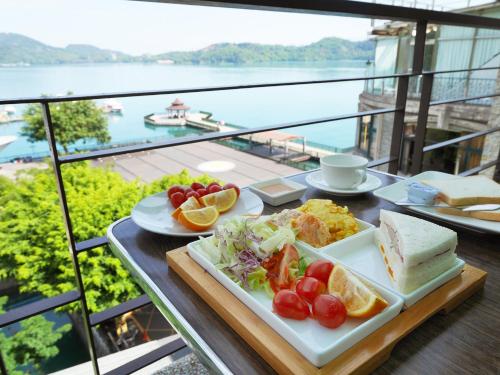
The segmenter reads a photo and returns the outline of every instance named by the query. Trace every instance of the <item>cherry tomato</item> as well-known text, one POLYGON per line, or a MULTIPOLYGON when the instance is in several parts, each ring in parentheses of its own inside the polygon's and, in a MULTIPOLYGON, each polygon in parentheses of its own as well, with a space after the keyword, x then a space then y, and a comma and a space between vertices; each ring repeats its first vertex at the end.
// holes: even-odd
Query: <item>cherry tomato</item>
POLYGON ((305 274, 306 277, 313 277, 319 280, 328 285, 328 280, 331 272, 334 266, 332 262, 325 260, 317 260, 309 265, 306 269, 305 274))
POLYGON ((309 303, 312 304, 316 297, 321 294, 325 292, 326 288, 325 284, 321 281, 315 278, 311 277, 304 277, 299 280, 296 285, 296 293, 309 303))
POLYGON ((191 188, 196 191, 199 189, 203 189, 206 187, 202 184, 197 182, 193 182, 191 185, 191 188))
POLYGON ((337 328, 345 322, 347 316, 347 312, 345 307, 341 300, 335 296, 326 294, 323 294, 316 297, 313 302, 312 307, 313 314, 314 318, 318 320, 321 325, 330 328, 337 328))
POLYGON ((181 186, 177 185, 173 185, 168 189, 167 194, 168 198, 171 199, 172 194, 176 193, 177 192, 184 192, 184 190, 181 186))
POLYGON ((185 189, 184 188, 184 193, 185 195, 191 192, 194 192, 195 190, 189 187, 185 189))
POLYGON ((207 194, 208 194, 208 190, 204 188, 202 189, 200 189, 196 190, 196 194, 197 192, 200 197, 201 197, 207 194))
POLYGON ((219 186, 221 185, 217 182, 214 181, 212 182, 209 184, 208 184, 206 188, 208 189, 210 187, 214 185, 219 186))
POLYGON ((240 190, 238 186, 232 183, 228 183, 223 186, 223 190, 228 190, 226 189, 234 188, 236 191, 239 198, 240 193, 240 190))
POLYGON ((185 194, 186 199, 191 198, 189 197, 194 197, 198 200, 200 197, 200 196, 197 191, 192 191, 185 194))
POLYGON ((208 191, 209 193, 213 193, 221 191, 223 189, 219 186, 221 185, 216 184, 218 185, 212 185, 208 187, 208 191))
POLYGON ((181 204, 185 202, 187 198, 186 197, 183 192, 176 192, 172 194, 171 198, 171 202, 174 208, 178 208, 181 204))
POLYGON ((277 314, 283 317, 298 320, 303 320, 310 316, 310 312, 308 304, 299 296, 296 292, 288 290, 282 290, 275 294, 273 301, 273 311, 277 314))

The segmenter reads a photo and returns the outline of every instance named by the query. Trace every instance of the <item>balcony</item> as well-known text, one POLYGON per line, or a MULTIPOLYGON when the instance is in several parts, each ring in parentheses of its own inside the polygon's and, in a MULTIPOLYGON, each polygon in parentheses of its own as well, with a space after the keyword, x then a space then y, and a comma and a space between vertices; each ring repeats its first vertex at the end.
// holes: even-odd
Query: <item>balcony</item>
MULTIPOLYGON (((35 316, 70 306, 80 337, 85 337, 86 364, 68 371, 85 373, 128 374, 154 364, 160 359, 165 367, 189 353, 215 372, 271 372, 278 371, 231 331, 201 299, 183 300, 183 294, 194 294, 164 265, 164 252, 187 244, 184 239, 153 235, 147 236, 128 219, 115 225, 121 232, 115 236, 120 243, 135 242, 134 252, 121 249, 106 236, 106 228, 130 212, 130 207, 113 208, 114 202, 107 194, 133 195, 137 202, 145 194, 163 190, 171 180, 161 178, 187 168, 190 180, 214 178, 244 186, 272 177, 286 177, 304 183, 304 172, 318 168, 320 157, 338 152, 358 154, 370 158, 369 167, 378 172, 387 183, 431 169, 442 170, 464 176, 486 173, 498 181, 499 150, 498 146, 499 64, 454 69, 424 69, 428 25, 440 24, 487 30, 500 28, 496 19, 458 13, 450 13, 369 3, 279 2, 245 2, 238 4, 223 1, 215 5, 222 6, 333 15, 338 14, 415 22, 415 34, 411 43, 411 67, 405 71, 324 79, 290 80, 149 91, 118 92, 99 94, 12 98, 0 98, 0 106, 35 104, 40 111, 50 151, 18 155, 19 159, 40 160, 49 155, 62 214, 62 222, 47 210, 48 219, 65 230, 69 252, 67 260, 72 266, 53 270, 55 280, 60 274, 74 274, 74 283, 65 284, 57 293, 35 297, 26 304, 13 307, 0 315, 0 328, 11 327, 35 316), (364 84, 357 111, 347 112, 328 109, 316 116, 265 123, 251 127, 228 123, 208 112, 211 108, 199 108, 204 128, 190 134, 171 137, 134 138, 100 145, 89 143, 63 150, 56 124, 57 107, 65 103, 136 99, 140 97, 170 99, 229 93, 239 100, 250 100, 266 90, 273 96, 274 89, 287 89, 294 95, 327 87, 342 97, 342 84, 364 84), (325 147, 300 133, 304 129, 321 128, 325 135, 334 136, 339 127, 353 124, 355 144, 351 146, 325 147), (98 312, 93 307, 97 298, 93 288, 100 288, 107 271, 129 279, 128 270, 139 285, 130 282, 112 296, 113 301, 98 301, 109 308, 98 312), (79 190, 79 182, 91 185, 101 178, 100 172, 111 168, 132 185, 123 184, 120 192, 100 186, 103 203, 99 205, 95 196, 87 196, 79 190), (166 318, 160 329, 166 333, 159 346, 144 344, 141 314, 151 321, 151 315, 160 313, 166 318), (118 331, 128 334, 108 339, 116 347, 115 353, 104 356, 99 350, 104 332, 118 331), (83 219, 92 220, 92 207, 95 203, 97 210, 114 211, 106 217, 107 222, 88 226, 83 219), (159 291, 143 280, 156 278, 168 280, 175 289, 159 291), (148 255, 156 268, 141 276, 138 270, 149 262, 148 255), (439 152, 451 153, 452 163, 441 163, 439 152), (227 353, 217 341, 230 341, 227 353), (189 316, 191 307, 198 309, 204 314, 189 316), (446 137, 434 133, 433 129, 447 130, 446 137), (110 259, 105 266, 92 259, 110 259), (196 319, 203 319, 204 326, 196 327, 196 319), (163 293, 171 298, 165 301, 158 297, 163 293), (97 178, 93 178, 86 168, 96 172, 97 178), (129 294, 135 298, 116 301, 129 294), (70 173, 68 166, 79 168, 70 173), (111 321, 112 329, 103 329, 111 321), (242 357, 231 362, 230 356, 242 357), (103 267, 98 276, 95 268, 103 267)), ((463 255, 473 266, 481 266, 496 276, 499 271, 492 248, 473 247, 479 254, 463 249, 463 255)), ((373 207, 351 198, 338 198, 343 202, 353 206, 357 214, 376 222, 379 209, 384 207, 371 196, 367 199, 373 207)), ((399 350, 384 371, 399 367, 417 372, 421 363, 415 368, 406 367, 414 357, 399 350)), ((478 310, 492 308, 492 303, 474 296, 464 309, 478 310)), ((19 247, 33 246, 34 239, 44 237, 32 227, 33 237, 19 240, 19 247)), ((460 236, 472 247, 476 238, 474 232, 461 229, 460 236)), ((469 319, 462 327, 476 319, 463 310, 453 316, 455 320, 469 319)), ((418 350, 420 337, 405 338, 413 353, 418 350)), ((38 209, 29 213, 43 215, 45 202, 41 199, 33 203, 38 209)), ((33 224, 19 221, 5 229, 14 231, 33 224)), ((39 256, 48 249, 40 249, 33 259, 50 263, 54 258, 39 256)), ((450 322, 433 320, 431 329, 442 324, 452 329, 450 322)), ((484 241, 496 241, 495 235, 477 235, 484 241)), ((1 373, 7 373, 7 365, 0 359, 1 373)), ((57 196, 47 190, 47 201, 57 196)), ((433 368, 442 368, 443 363, 436 361, 433 368)), ((486 293, 497 293, 492 284, 486 293)), ((196 5, 214 5, 199 0, 196 5)), ((484 371, 492 369, 485 364, 484 371)))

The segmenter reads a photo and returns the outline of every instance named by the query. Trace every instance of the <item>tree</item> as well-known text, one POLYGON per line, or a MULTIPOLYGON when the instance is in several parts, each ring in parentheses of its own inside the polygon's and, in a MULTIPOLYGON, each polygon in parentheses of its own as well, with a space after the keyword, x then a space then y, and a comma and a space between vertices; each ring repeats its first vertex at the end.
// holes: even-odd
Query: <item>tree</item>
MULTIPOLYGON (((71 329, 70 324, 65 324, 54 331, 54 322, 49 321, 42 316, 40 315, 21 321, 20 328, 9 336, 0 331, 0 347, 2 350, 2 355, 9 374, 21 375, 26 372, 21 370, 19 366, 23 368, 31 367, 36 370, 40 370, 40 364, 44 361, 58 354, 59 350, 56 345, 57 341, 61 338, 63 334, 71 329)), ((8 297, 4 296, 0 298, 0 313, 4 313, 3 308, 7 301, 8 297)), ((8 332, 10 327, 5 330, 8 332)))
MULTIPOLYGON (((56 141, 62 147, 67 154, 69 146, 80 140, 87 141, 93 139, 100 143, 105 143, 111 140, 107 127, 107 119, 104 114, 93 101, 88 100, 86 101, 76 101, 55 103, 50 105, 50 110, 56 141)), ((25 124, 21 127, 21 135, 26 136, 30 142, 43 141, 47 139, 40 105, 36 104, 32 104, 27 107, 24 113, 25 124)))
MULTIPOLYGON (((75 289, 74 275, 65 234, 53 172, 49 169, 45 170, 31 170, 13 182, 4 178, 0 180, 0 279, 14 278, 19 282, 21 292, 38 292, 49 297, 75 289)), ((107 227, 116 220, 128 215, 135 204, 145 196, 164 190, 172 184, 189 184, 195 181, 206 183, 212 180, 207 174, 193 179, 186 170, 176 175, 167 176, 148 185, 136 180, 128 182, 119 174, 108 169, 91 167, 89 163, 80 163, 63 166, 63 176, 76 242, 105 234, 107 227)), ((97 312, 140 295, 138 288, 121 264, 120 260, 112 256, 107 248, 102 247, 80 254, 79 258, 90 312, 97 312)))

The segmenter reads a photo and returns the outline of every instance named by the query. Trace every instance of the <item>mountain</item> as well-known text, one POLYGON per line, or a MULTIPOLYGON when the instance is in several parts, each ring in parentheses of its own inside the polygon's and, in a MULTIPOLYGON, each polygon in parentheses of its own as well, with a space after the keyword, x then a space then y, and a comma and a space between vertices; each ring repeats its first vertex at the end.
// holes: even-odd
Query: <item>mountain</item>
POLYGON ((134 61, 134 57, 120 52, 102 49, 89 45, 73 44, 63 48, 53 47, 23 35, 11 33, 0 33, 0 64, 51 64, 103 62, 127 62, 134 61))
POLYGON ((170 60, 175 63, 182 64, 242 64, 284 62, 302 62, 325 61, 347 59, 374 59, 374 43, 370 41, 355 42, 333 37, 325 38, 317 42, 304 46, 267 45, 251 43, 221 43, 212 45, 196 51, 184 52, 169 52, 156 55, 149 55, 133 56, 117 51, 102 49, 91 45, 79 44, 71 44, 64 48, 60 48, 47 45, 36 40, 19 34, 9 33, 0 33, 0 65, 23 64, 35 65, 40 64, 93 63, 118 62, 157 62, 161 60, 170 60))
POLYGON ((267 45, 248 43, 240 43, 238 44, 226 43, 215 44, 201 50, 190 52, 171 52, 155 56, 159 59, 171 60, 176 63, 191 64, 241 64, 256 63, 279 62, 301 62, 326 61, 348 59, 361 59, 365 60, 374 58, 374 43, 371 41, 354 42, 334 37, 329 37, 305 46, 299 46, 267 45))

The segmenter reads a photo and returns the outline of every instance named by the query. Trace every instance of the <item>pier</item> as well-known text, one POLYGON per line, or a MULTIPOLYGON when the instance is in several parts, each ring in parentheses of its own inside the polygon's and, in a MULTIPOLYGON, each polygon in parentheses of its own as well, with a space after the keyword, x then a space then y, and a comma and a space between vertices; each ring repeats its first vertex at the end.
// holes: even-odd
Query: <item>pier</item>
MULTIPOLYGON (((313 158, 320 158, 326 155, 330 154, 335 151, 307 145, 305 136, 281 131, 267 131, 248 135, 240 136, 235 138, 244 140, 248 142, 248 146, 244 151, 261 157, 270 158, 279 162, 303 162, 313 158)), ((244 127, 232 124, 227 124, 223 121, 218 121, 212 118, 212 113, 203 111, 195 112, 187 112, 191 108, 185 105, 178 97, 167 109, 167 113, 159 114, 152 113, 145 116, 144 119, 145 123, 156 126, 182 126, 186 125, 212 132, 230 132, 239 129, 244 127)))

